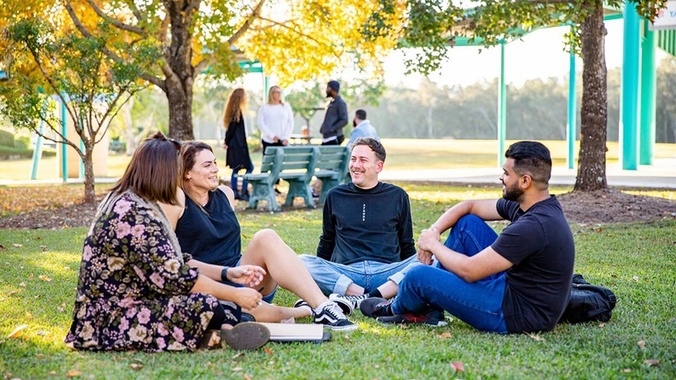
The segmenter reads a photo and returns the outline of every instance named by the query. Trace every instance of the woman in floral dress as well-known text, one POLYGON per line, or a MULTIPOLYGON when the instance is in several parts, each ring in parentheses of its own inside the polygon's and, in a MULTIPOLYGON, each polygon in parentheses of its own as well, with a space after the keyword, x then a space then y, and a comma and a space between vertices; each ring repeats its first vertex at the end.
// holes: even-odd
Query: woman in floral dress
POLYGON ((219 341, 213 334, 205 334, 209 330, 218 331, 217 338, 223 337, 231 347, 239 349, 257 348, 266 343, 270 332, 263 326, 256 324, 238 324, 241 314, 240 306, 256 309, 262 295, 253 289, 246 293, 237 289, 237 304, 223 300, 233 300, 234 288, 214 281, 199 273, 197 269, 186 264, 190 257, 183 255, 172 228, 157 202, 177 204, 176 196, 179 168, 178 153, 179 143, 166 139, 159 131, 137 148, 125 173, 100 205, 94 222, 85 238, 72 324, 64 342, 74 348, 94 350, 129 350, 158 351, 193 350, 201 346, 208 347, 219 341))

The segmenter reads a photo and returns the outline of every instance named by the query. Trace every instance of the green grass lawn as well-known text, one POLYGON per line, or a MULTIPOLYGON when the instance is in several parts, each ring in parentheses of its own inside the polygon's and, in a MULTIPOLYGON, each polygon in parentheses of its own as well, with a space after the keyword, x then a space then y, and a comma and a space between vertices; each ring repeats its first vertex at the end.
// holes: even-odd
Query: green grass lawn
MULTIPOLYGON (((0 230, 0 377, 10 379, 76 378, 93 379, 225 378, 242 379, 377 379, 512 378, 516 379, 587 378, 671 379, 676 377, 676 291, 676 220, 653 223, 605 225, 572 225, 577 249, 576 270, 591 282, 610 287, 619 298, 612 320, 604 324, 560 325, 551 333, 503 336, 478 332, 455 318, 447 327, 384 327, 361 315, 352 317, 361 329, 351 334, 333 333, 333 341, 322 344, 269 344, 259 351, 240 353, 227 349, 206 352, 145 354, 140 352, 98 353, 71 351, 62 342, 69 327, 85 228, 58 230, 0 230), (453 363, 462 363, 465 372, 454 372, 453 363), (10 337, 11 333, 22 326, 22 330, 10 337)), ((245 243, 261 228, 274 228, 297 253, 314 253, 321 228, 321 210, 299 209, 276 214, 248 211, 239 214, 245 243)), ((400 183, 411 195, 415 235, 430 224, 448 206, 462 199, 499 196, 499 188, 472 188, 400 183)), ((291 306, 297 298, 286 291, 280 291, 275 301, 281 305, 291 306)), ((495 229, 501 229, 505 224, 496 222, 495 229)), ((567 189, 553 189, 557 194, 567 189)))

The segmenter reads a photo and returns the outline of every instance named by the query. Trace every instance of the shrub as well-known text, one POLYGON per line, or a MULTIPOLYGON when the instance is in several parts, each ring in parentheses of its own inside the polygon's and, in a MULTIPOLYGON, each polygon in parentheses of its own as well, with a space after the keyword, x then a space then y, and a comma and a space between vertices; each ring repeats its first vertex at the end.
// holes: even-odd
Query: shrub
POLYGON ((14 147, 14 134, 10 132, 3 130, 0 129, 0 146, 9 147, 14 147))

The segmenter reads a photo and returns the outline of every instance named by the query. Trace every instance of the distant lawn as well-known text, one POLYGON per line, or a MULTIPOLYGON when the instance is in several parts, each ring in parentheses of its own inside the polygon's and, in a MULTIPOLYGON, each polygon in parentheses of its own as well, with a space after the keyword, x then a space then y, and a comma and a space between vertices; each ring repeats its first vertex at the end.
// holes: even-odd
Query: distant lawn
MULTIPOLYGON (((198 379, 396 379, 495 378, 518 379, 589 378, 674 379, 676 375, 676 322, 675 316, 676 256, 675 241, 676 220, 654 223, 605 225, 572 225, 577 249, 576 270, 592 282, 610 287, 620 299, 611 320, 605 324, 560 325, 551 333, 503 336, 478 332, 456 319, 443 328, 411 327, 384 327, 358 314, 352 318, 360 327, 360 331, 350 334, 333 333, 333 341, 322 344, 269 344, 259 351, 238 353, 227 349, 207 352, 146 354, 137 352, 97 353, 69 351, 62 342, 70 323, 82 245, 86 228, 58 230, 0 230, 0 374, 1 378, 40 379, 48 378, 125 379, 193 378, 198 379), (454 372, 452 363, 462 363, 464 373, 454 372), (26 326, 12 337, 7 336, 21 326, 26 326)), ((245 242, 260 228, 274 228, 297 253, 314 253, 321 228, 321 210, 298 209, 281 213, 247 212, 239 214, 245 242)), ((415 235, 430 224, 445 208, 461 199, 498 197, 499 188, 473 188, 432 185, 401 184, 411 195, 415 235)), ((297 297, 285 291, 279 291, 276 300, 278 304, 291 306, 297 297)), ((496 230, 505 225, 496 222, 496 230)))
MULTIPOLYGON (((487 167, 495 167, 497 160, 497 141, 489 140, 393 139, 383 139, 382 141, 387 151, 387 169, 392 170, 400 170, 424 168, 429 169, 487 167)), ((0 167, 0 179, 11 180, 27 180, 31 179, 33 164, 32 160, 17 160, 15 161, 4 161, 0 167)), ((42 159, 37 168, 37 180, 56 179, 61 179, 59 162, 56 157, 42 159)), ((122 175, 129 160, 125 154, 117 154, 107 156, 106 171, 106 176, 116 178, 122 175)), ((542 141, 550 148, 555 166, 564 166, 566 162, 567 146, 565 141, 542 141)), ((221 172, 221 176, 229 176, 231 170, 225 167, 225 152, 222 148, 222 144, 214 140, 206 140, 214 149, 221 172)), ((656 144, 655 149, 655 158, 676 157, 676 144, 656 144)), ((618 144, 614 142, 608 142, 607 164, 617 163, 618 157, 618 144)), ((260 170, 261 152, 256 152, 251 154, 255 167, 260 170)), ((95 167, 103 163, 95 161, 95 167)), ((579 145, 575 150, 577 155, 579 145)), ((512 142, 508 141, 506 147, 512 142)))

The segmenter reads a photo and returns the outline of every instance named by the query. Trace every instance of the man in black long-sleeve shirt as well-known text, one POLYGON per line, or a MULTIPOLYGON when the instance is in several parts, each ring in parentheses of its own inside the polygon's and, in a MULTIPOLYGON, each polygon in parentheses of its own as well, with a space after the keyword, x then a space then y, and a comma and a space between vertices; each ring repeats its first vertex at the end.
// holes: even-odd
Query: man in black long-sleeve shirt
POLYGON ((323 208, 323 229, 317 250, 317 256, 301 255, 301 260, 324 293, 331 294, 332 299, 339 298, 348 299, 355 308, 362 300, 371 296, 390 298, 397 294, 398 284, 409 267, 419 265, 413 237, 409 198, 406 192, 399 187, 378 181, 378 175, 382 170, 386 155, 385 149, 376 139, 360 138, 353 143, 349 168, 352 179, 351 183, 338 186, 329 191, 323 208))

